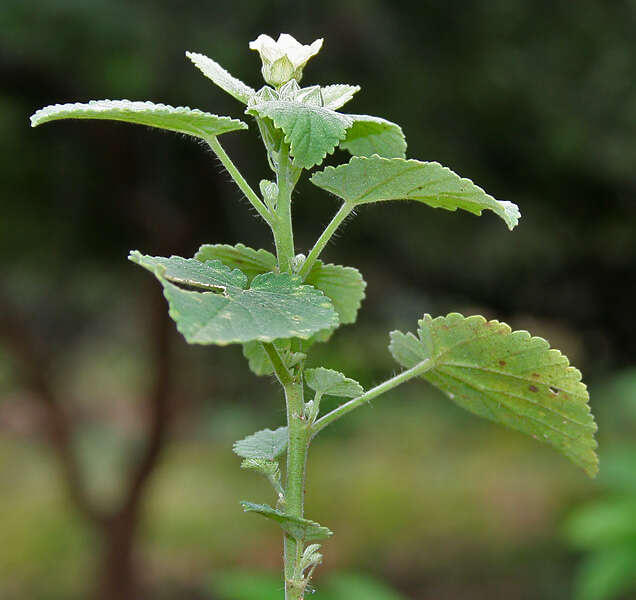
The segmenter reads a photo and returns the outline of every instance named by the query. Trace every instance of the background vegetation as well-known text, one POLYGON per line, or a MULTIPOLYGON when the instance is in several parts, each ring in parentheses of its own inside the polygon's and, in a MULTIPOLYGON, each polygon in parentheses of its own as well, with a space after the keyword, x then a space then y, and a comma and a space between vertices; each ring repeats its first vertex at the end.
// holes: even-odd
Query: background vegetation
MULTIPOLYGON (((188 348, 167 322, 158 287, 124 258, 131 247, 153 254, 192 254, 202 242, 243 242, 270 249, 271 241, 208 151, 186 139, 111 123, 63 123, 30 131, 27 116, 45 104, 104 98, 147 99, 241 117, 241 107, 202 77, 183 56, 186 49, 206 53, 252 86, 259 87, 259 59, 246 45, 260 33, 289 32, 305 43, 324 36, 325 48, 305 71, 307 83, 361 83, 352 111, 383 116, 403 125, 411 157, 437 160, 474 180, 498 198, 516 201, 524 216, 512 234, 491 215, 479 218, 405 204, 365 207, 324 255, 327 260, 359 267, 370 283, 357 330, 344 327, 316 358, 370 386, 394 368, 386 347, 389 329, 411 329, 422 313, 481 312, 546 337, 584 371, 600 426, 601 478, 592 483, 551 450, 463 414, 442 397, 413 383, 340 424, 311 450, 308 513, 337 532, 328 546, 317 598, 492 598, 549 599, 623 597, 634 562, 635 532, 636 337, 631 313, 636 302, 636 60, 633 50, 636 2, 562 1, 546 4, 526 1, 410 2, 367 1, 186 3, 115 0, 4 0, 0 9, 0 172, 2 180, 0 235, 0 598, 45 600, 123 597, 115 586, 123 582, 152 599, 256 598, 248 582, 263 591, 268 580, 235 575, 242 570, 278 572, 280 543, 278 529, 242 513, 237 500, 267 495, 266 484, 239 470, 230 442, 258 428, 281 424, 284 410, 273 386, 247 373, 239 348, 188 348)), ((299 250, 307 249, 338 204, 307 184, 300 186, 295 202, 299 250)), ((227 135, 228 151, 254 183, 268 172, 255 132, 227 135)))

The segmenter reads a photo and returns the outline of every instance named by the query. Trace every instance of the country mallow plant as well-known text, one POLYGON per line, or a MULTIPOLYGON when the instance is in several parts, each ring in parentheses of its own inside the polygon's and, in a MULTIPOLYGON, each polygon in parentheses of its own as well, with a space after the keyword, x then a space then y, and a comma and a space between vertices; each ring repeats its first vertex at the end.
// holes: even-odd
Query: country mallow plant
POLYGON ((200 53, 185 53, 202 74, 244 106, 245 120, 257 127, 273 177, 253 188, 221 146, 221 136, 248 129, 247 122, 190 108, 126 100, 105 100, 48 106, 31 116, 32 126, 63 119, 101 119, 123 121, 176 132, 201 139, 211 148, 265 225, 271 230, 275 252, 243 245, 203 244, 194 257, 156 257, 134 250, 128 258, 151 273, 161 285, 171 317, 188 344, 241 345, 249 367, 256 375, 276 377, 286 406, 286 426, 256 432, 234 443, 234 452, 243 459, 240 467, 266 477, 274 491, 271 503, 242 501, 244 511, 259 514, 283 529, 285 599, 301 599, 322 558, 320 542, 333 535, 329 528, 312 520, 304 511, 306 466, 310 446, 327 426, 409 380, 418 379, 436 387, 456 404, 477 415, 526 434, 552 446, 593 477, 597 471, 595 427, 581 375, 557 349, 551 349, 547 341, 494 320, 454 313, 435 317, 424 313, 410 332, 391 331, 388 350, 403 371, 368 390, 341 372, 311 363, 311 350, 317 344, 327 342, 337 327, 354 323, 365 294, 366 282, 356 268, 322 262, 321 253, 343 221, 367 204, 410 199, 425 207, 467 211, 476 215, 490 210, 512 231, 521 216, 516 204, 495 199, 478 186, 438 163, 406 158, 406 139, 400 126, 383 118, 346 112, 343 108, 360 89, 356 84, 299 85, 308 60, 322 49, 322 39, 305 46, 286 33, 276 40, 261 34, 249 47, 259 53, 266 84, 257 91, 234 77, 215 61, 200 53), (339 209, 306 254, 296 252, 292 215, 295 186, 302 176, 311 170, 310 183, 342 200, 339 209), (338 147, 352 155, 348 162, 314 171, 338 147), (320 410, 323 396, 339 397, 343 401, 330 412, 320 410))

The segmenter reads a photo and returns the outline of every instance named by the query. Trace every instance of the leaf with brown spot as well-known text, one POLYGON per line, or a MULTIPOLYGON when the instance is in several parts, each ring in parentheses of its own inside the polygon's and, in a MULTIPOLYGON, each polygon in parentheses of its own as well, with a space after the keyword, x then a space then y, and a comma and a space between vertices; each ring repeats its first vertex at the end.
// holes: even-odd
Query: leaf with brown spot
POLYGON ((421 376, 445 393, 459 405, 473 413, 522 432, 551 445, 585 470, 588 475, 593 476, 598 472, 598 459, 595 452, 597 446, 594 436, 597 428, 588 405, 589 395, 578 370, 570 365, 567 357, 557 350, 551 348, 546 340, 532 336, 526 331, 512 331, 508 325, 495 321, 487 321, 481 316, 465 317, 455 312, 445 317, 434 318, 427 314, 419 323, 418 336, 395 331, 391 333, 390 349, 394 357, 402 366, 409 368, 427 358, 433 360, 435 366, 421 376))

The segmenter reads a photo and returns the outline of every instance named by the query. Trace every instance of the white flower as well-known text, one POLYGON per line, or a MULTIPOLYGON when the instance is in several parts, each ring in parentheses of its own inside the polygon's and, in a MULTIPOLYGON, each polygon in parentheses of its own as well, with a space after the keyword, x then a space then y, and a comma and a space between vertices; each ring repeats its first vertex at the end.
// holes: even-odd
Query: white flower
POLYGON ((302 45, 295 38, 288 34, 280 34, 277 42, 266 34, 262 34, 249 44, 250 49, 258 51, 262 61, 262 74, 266 82, 277 87, 293 79, 300 81, 303 69, 310 58, 318 53, 322 46, 323 38, 316 40, 310 45, 302 45))

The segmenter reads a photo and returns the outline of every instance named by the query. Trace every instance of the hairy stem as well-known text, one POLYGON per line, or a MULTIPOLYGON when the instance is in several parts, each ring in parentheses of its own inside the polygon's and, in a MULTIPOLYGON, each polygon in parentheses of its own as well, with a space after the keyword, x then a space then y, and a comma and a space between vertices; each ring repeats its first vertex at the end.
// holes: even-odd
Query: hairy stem
POLYGON ((292 272, 292 260, 295 256, 293 230, 291 215, 291 194, 295 183, 293 175, 289 153, 289 145, 283 143, 279 155, 277 181, 279 192, 276 210, 276 219, 273 230, 280 272, 292 272))
POLYGON ((213 136, 206 139, 209 145, 221 162, 232 178, 248 200, 268 225, 272 226, 272 217, 266 206, 244 178, 220 144, 216 136, 213 136))
POLYGON ((424 373, 432 368, 435 365, 431 359, 425 359, 413 367, 382 383, 358 397, 346 402, 317 420, 312 427, 312 438, 324 428, 341 417, 362 405, 370 401, 405 382, 424 373))
POLYGON ((328 242, 342 223, 352 211, 354 207, 344 202, 339 210, 334 216, 314 245, 304 262, 298 274, 304 279, 309 273, 315 262, 328 242))

